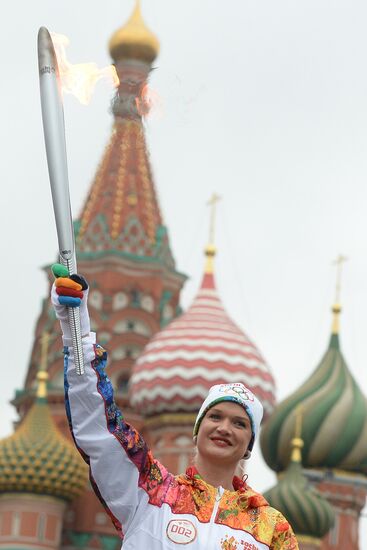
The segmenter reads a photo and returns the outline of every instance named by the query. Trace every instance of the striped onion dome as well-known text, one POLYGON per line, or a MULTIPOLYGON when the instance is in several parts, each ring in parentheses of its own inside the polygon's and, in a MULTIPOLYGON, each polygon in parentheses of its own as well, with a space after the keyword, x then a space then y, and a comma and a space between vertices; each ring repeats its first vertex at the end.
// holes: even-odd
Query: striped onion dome
POLYGON ((53 420, 45 397, 47 372, 38 372, 39 385, 37 399, 25 418, 13 435, 4 439, 0 443, 0 493, 26 493, 48 495, 64 500, 70 501, 82 493, 86 485, 88 477, 88 470, 73 444, 66 439, 57 428, 53 420))
POLYGON ((194 413, 199 409, 211 386, 218 383, 242 382, 254 392, 263 403, 266 417, 273 411, 275 386, 273 376, 257 348, 229 317, 224 308, 215 286, 212 263, 215 250, 211 245, 206 248, 207 263, 201 287, 190 308, 152 338, 135 364, 130 382, 131 405, 145 416, 176 412, 194 413))
POLYGON ((297 537, 304 536, 319 540, 328 533, 334 522, 335 516, 333 508, 325 498, 315 489, 309 483, 302 471, 301 456, 300 450, 303 445, 302 439, 294 437, 292 441, 293 448, 290 461, 287 468, 280 478, 277 485, 263 494, 271 506, 283 513, 291 525, 297 537))
POLYGON ((301 404, 304 411, 304 428, 303 437, 304 441, 303 464, 306 468, 334 468, 367 474, 367 401, 349 370, 340 349, 339 338, 339 315, 342 308, 337 303, 332 309, 334 315, 332 332, 329 346, 319 365, 310 377, 298 390, 278 405, 272 415, 262 428, 260 443, 265 462, 275 471, 281 471, 286 468, 289 460, 287 450, 290 444, 296 408, 301 404))
POLYGON ((152 63, 159 53, 159 42, 157 38, 147 27, 141 15, 140 0, 136 0, 136 4, 133 12, 126 24, 115 32, 110 39, 109 46, 111 56, 116 62, 120 59, 137 59, 148 63, 152 63))

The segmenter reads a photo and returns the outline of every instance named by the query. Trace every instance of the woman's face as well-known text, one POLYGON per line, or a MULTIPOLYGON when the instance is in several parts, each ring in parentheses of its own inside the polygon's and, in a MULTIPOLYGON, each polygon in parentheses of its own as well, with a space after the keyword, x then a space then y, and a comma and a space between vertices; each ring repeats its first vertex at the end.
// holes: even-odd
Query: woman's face
POLYGON ((239 404, 228 401, 222 401, 208 410, 201 423, 197 438, 197 445, 198 453, 202 459, 228 464, 237 464, 240 459, 244 456, 252 437, 251 422, 245 410, 239 404))

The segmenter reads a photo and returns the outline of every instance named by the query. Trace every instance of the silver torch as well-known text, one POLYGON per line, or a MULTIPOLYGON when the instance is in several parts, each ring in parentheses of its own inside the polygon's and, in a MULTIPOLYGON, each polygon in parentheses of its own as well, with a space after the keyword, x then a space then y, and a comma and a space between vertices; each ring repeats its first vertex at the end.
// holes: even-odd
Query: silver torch
MULTIPOLYGON (((38 51, 39 73, 41 105, 48 168, 58 240, 60 258, 60 262, 67 267, 71 275, 76 273, 77 268, 76 264, 74 236, 69 191, 63 108, 61 85, 57 60, 52 40, 49 31, 44 27, 40 27, 38 35, 38 51)), ((74 352, 76 371, 80 376, 84 371, 79 308, 68 307, 68 316, 72 337, 72 344, 74 352)))

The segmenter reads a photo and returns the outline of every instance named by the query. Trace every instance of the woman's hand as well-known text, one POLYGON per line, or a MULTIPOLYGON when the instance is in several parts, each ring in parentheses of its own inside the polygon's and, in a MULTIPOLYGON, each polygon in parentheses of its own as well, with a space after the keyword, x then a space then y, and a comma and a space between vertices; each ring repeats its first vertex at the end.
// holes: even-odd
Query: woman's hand
POLYGON ((55 280, 51 290, 51 301, 55 311, 56 316, 59 320, 64 338, 71 338, 71 333, 69 325, 67 307, 80 307, 80 317, 82 337, 89 334, 90 330, 90 324, 89 315, 87 307, 88 287, 87 281, 80 275, 74 274, 70 276, 66 267, 60 264, 55 264, 51 267, 55 280))

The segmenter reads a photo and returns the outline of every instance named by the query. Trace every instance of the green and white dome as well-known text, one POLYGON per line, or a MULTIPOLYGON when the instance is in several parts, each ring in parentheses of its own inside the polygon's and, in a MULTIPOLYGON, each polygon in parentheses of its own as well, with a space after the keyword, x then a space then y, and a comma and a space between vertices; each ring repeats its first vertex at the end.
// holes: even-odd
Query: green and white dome
POLYGON ((301 404, 304 414, 304 424, 303 437, 304 441, 303 464, 305 468, 322 468, 337 469, 366 474, 367 470, 367 401, 350 372, 340 349, 339 336, 339 323, 340 305, 336 304, 332 309, 334 315, 333 328, 328 348, 320 363, 307 381, 294 393, 278 405, 262 429, 260 444, 264 458, 269 467, 277 472, 285 470, 289 462, 289 451, 295 419, 295 411, 301 404))

